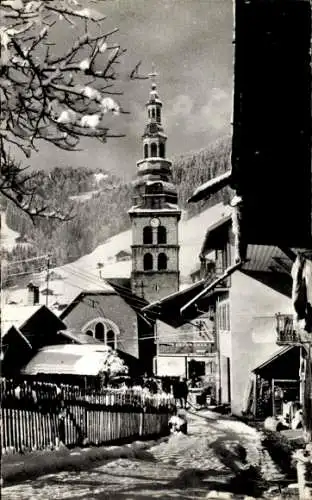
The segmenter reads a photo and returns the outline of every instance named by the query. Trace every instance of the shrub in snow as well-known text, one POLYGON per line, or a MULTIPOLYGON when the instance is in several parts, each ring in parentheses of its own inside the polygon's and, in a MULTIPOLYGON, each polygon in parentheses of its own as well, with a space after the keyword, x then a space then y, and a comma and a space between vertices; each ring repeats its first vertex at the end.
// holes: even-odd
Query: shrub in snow
POLYGON ((105 358, 103 361, 103 366, 99 374, 101 386, 105 387, 111 378, 120 375, 128 373, 128 368, 125 364, 123 360, 119 357, 117 352, 107 346, 107 350, 105 354, 105 358))

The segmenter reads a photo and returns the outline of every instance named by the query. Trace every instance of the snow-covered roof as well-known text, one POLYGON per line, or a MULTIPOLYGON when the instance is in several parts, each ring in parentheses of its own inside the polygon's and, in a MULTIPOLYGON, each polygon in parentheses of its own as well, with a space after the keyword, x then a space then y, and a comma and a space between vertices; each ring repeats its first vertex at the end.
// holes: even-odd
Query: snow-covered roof
POLYGON ((65 344, 65 345, 45 347, 39 351, 23 369, 23 373, 27 375, 35 375, 39 373, 50 374, 63 374, 89 376, 96 376, 102 369, 108 354, 111 350, 108 346, 88 345, 83 345, 65 344))
POLYGON ((37 305, 33 306, 29 305, 25 306, 17 305, 6 305, 4 304, 1 309, 1 332, 3 337, 11 327, 21 328, 29 318, 33 316, 43 305, 37 305))
MULTIPOLYGON (((171 211, 174 212, 182 212, 179 209, 178 205, 170 204, 168 203, 166 207, 159 209, 157 209, 157 213, 166 213, 171 211)), ((138 206, 133 206, 129 211, 128 213, 136 212, 141 213, 139 212, 146 213, 155 213, 155 209, 146 208, 142 208, 138 206)))
POLYGON ((193 194, 188 201, 191 202, 199 201, 206 198, 207 199, 210 195, 229 184, 231 179, 232 172, 233 171, 229 170, 224 173, 220 175, 209 180, 196 188, 193 194))

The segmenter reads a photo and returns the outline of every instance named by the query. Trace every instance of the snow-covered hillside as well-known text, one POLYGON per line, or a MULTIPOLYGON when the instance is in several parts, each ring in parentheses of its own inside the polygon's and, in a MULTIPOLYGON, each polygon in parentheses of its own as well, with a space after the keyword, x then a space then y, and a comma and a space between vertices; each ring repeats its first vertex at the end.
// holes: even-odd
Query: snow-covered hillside
POLYGON ((69 197, 69 200, 78 202, 83 203, 89 200, 93 197, 93 195, 100 193, 100 190, 98 189, 96 190, 94 190, 79 194, 80 195, 73 195, 69 197))
MULTIPOLYGON (((113 237, 97 247, 93 252, 82 257, 73 263, 67 264, 54 270, 60 279, 51 279, 48 286, 52 293, 49 297, 48 303, 52 306, 55 302, 63 304, 68 303, 83 290, 106 290, 110 288, 100 277, 100 272, 102 278, 123 277, 130 277, 131 269, 131 261, 117 262, 115 256, 121 250, 130 251, 131 241, 131 231, 127 230, 113 237)), ((205 234, 208 228, 221 218, 229 215, 231 208, 220 203, 204 211, 198 215, 188 220, 183 217, 179 227, 180 237, 180 268, 182 281, 186 279, 198 262, 198 257, 205 234)), ((11 301, 19 303, 24 300, 25 291, 11 288, 5 291, 6 302, 11 301)), ((46 290, 45 273, 34 277, 40 285, 40 290, 46 290)), ((41 295, 41 301, 45 304, 45 297, 41 295)))
POLYGON ((11 252, 14 247, 16 244, 16 238, 18 238, 19 234, 19 233, 9 228, 6 221, 6 214, 3 210, 1 213, 1 248, 4 250, 11 252))

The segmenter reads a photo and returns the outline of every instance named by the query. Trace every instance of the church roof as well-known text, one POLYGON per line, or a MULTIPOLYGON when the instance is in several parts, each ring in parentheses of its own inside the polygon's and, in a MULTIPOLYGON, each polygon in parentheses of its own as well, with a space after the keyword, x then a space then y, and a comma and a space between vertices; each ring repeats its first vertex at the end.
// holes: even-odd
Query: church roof
POLYGON ((109 290, 105 290, 89 292, 90 291, 81 292, 68 306, 61 314, 60 317, 61 319, 65 319, 68 314, 79 304, 87 297, 91 297, 92 301, 92 296, 97 297, 97 296, 114 295, 119 297, 126 302, 128 306, 132 308, 137 314, 141 314, 141 309, 149 303, 144 299, 139 297, 133 293, 130 287, 130 280, 123 278, 111 278, 105 280, 107 284, 111 287, 109 290))
POLYGON ((83 291, 76 296, 74 300, 62 311, 59 317, 63 320, 76 306, 82 302, 85 297, 92 296, 115 295, 117 295, 115 291, 110 287, 110 288, 102 290, 92 290, 88 291, 88 290, 83 291))
POLYGON ((130 286, 128 287, 122 285, 119 280, 115 279, 107 279, 106 281, 112 286, 118 295, 137 313, 141 313, 142 308, 150 304, 143 298, 139 297, 135 294, 131 290, 130 286))

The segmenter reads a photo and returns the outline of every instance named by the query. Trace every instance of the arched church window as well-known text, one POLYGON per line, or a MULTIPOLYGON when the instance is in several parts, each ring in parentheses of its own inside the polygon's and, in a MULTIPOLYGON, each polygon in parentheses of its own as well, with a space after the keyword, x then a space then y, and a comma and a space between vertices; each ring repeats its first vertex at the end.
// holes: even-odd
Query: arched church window
POLYGON ((93 337, 93 332, 91 330, 87 330, 86 333, 86 335, 93 337))
POLYGON ((144 157, 147 158, 148 156, 148 144, 145 144, 144 147, 144 157))
POLYGON ((165 147, 164 143, 160 143, 159 148, 159 156, 163 158, 165 157, 165 147))
POLYGON ((160 123, 160 115, 161 117, 160 112, 160 108, 157 108, 156 112, 157 122, 160 123))
POLYGON ((143 262, 143 266, 144 270, 152 270, 153 268, 153 256, 149 253, 148 253, 144 255, 143 262))
POLYGON ((101 323, 97 323, 95 327, 95 338, 103 342, 105 341, 105 332, 104 325, 101 323))
POLYGON ((158 244, 166 244, 167 242, 167 232, 166 227, 165 227, 161 225, 157 229, 157 240, 158 244))
POLYGON ((115 347, 115 334, 113 330, 108 330, 106 336, 106 344, 112 348, 113 350, 115 347))
POLYGON ((147 226, 143 228, 143 244, 152 244, 153 240, 152 228, 149 226, 147 226))
POLYGON ((161 252, 158 256, 158 270, 166 270, 167 268, 167 258, 166 254, 162 253, 161 252))
POLYGON ((153 107, 152 112, 152 118, 155 118, 155 110, 153 107))
POLYGON ((157 144, 155 143, 151 143, 151 157, 157 157, 157 144))

